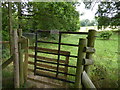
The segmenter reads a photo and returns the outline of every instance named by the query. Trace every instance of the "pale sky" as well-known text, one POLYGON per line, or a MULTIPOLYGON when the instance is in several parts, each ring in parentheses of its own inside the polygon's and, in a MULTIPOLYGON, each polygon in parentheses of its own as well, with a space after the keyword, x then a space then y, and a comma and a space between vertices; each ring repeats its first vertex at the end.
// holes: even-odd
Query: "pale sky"
POLYGON ((94 19, 94 17, 97 10, 98 3, 95 4, 93 3, 93 5, 92 6, 93 8, 90 9, 88 10, 88 9, 85 9, 85 6, 84 3, 81 2, 81 5, 77 7, 76 7, 76 10, 79 11, 79 13, 84 13, 84 15, 83 16, 80 16, 80 18, 82 20, 82 19, 89 19, 89 20, 93 20, 94 19), (94 6, 94 7, 93 6, 94 6))

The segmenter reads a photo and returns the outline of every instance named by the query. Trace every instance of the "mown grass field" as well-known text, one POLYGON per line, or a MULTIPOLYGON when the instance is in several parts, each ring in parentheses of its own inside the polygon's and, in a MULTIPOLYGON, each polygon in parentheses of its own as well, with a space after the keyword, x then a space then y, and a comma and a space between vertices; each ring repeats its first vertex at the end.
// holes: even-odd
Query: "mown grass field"
MULTIPOLYGON (((97 88, 114 88, 118 86, 117 84, 118 76, 117 77, 118 73, 118 66, 117 62, 118 42, 118 36, 117 34, 113 34, 110 39, 111 40, 104 40, 97 37, 95 43, 95 47, 96 51, 94 55, 93 54, 94 61, 94 65, 90 66, 90 77, 93 82, 97 88)), ((86 38, 86 36, 84 35, 63 35, 62 40, 63 43, 78 44, 79 38, 86 38)), ((71 53, 71 55, 77 55, 78 50, 77 47, 67 46, 61 46, 61 50, 68 51, 72 52, 71 53)), ((45 44, 41 43, 43 44, 39 44, 40 47, 44 47, 53 49, 57 49, 58 47, 57 45, 45 44)), ((4 78, 10 75, 12 74, 8 74, 9 69, 12 70, 10 69, 12 68, 8 68, 4 70, 3 75, 4 78)), ((77 59, 73 58, 70 58, 69 64, 72 65, 76 65, 76 63, 77 59)), ((51 41, 55 41, 55 42, 59 40, 55 40, 48 38, 42 38, 42 40, 51 41)), ((69 73, 73 73, 73 74, 75 73, 75 69, 71 69, 70 67, 69 72, 69 73)), ((69 79, 74 80, 74 78, 72 77, 68 77, 69 79)), ((31 54, 31 51, 30 52, 31 54)))

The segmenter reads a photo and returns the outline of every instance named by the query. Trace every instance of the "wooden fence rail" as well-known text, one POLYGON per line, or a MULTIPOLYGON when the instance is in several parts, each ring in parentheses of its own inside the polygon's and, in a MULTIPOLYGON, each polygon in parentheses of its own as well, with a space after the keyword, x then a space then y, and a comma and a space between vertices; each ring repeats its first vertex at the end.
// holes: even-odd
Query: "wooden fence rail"
POLYGON ((0 41, 0 44, 9 44, 9 41, 0 41))

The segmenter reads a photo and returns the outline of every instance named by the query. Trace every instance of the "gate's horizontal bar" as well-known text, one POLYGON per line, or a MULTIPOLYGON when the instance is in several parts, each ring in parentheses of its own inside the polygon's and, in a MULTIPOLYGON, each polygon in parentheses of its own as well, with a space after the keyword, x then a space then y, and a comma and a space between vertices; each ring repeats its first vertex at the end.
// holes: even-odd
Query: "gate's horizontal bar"
MULTIPOLYGON (((56 53, 58 54, 58 50, 54 49, 45 48, 39 47, 37 47, 37 50, 49 52, 56 53)), ((69 55, 71 53, 68 51, 64 51, 60 50, 60 54, 62 54, 69 55)), ((30 46, 29 49, 33 49, 34 51, 35 47, 34 46, 30 46)))
MULTIPOLYGON (((39 41, 36 42, 44 43, 57 44, 58 44, 60 43, 54 42, 42 41, 37 40, 39 41)), ((78 45, 74 44, 61 43, 59 44, 61 45, 65 45, 70 46, 74 46, 78 47, 78 45)))
MULTIPOLYGON (((57 53, 54 53, 42 51, 37 51, 37 52, 50 54, 58 55, 57 53)), ((77 56, 71 55, 59 54, 59 55, 66 56, 77 58, 77 56)))
POLYGON ((59 73, 72 76, 76 76, 77 75, 66 73, 62 72, 58 71, 59 72, 52 70, 43 68, 37 67, 35 68, 38 69, 47 71, 59 73))
POLYGON ((50 78, 63 81, 66 82, 75 84, 74 83, 76 82, 73 81, 68 81, 70 80, 61 79, 56 77, 48 76, 50 75, 45 75, 40 73, 36 73, 36 75, 38 75, 50 78))
MULTIPOLYGON (((41 60, 37 60, 35 61, 41 62, 53 64, 57 64, 56 65, 58 64, 54 62, 52 62, 41 60)), ((64 66, 76 68, 76 66, 75 66, 64 64, 59 63, 59 65, 64 66)))
MULTIPOLYGON (((38 63, 36 63, 36 65, 44 68, 56 70, 58 68, 55 66, 49 65, 38 63)), ((59 67, 60 72, 61 71, 64 71, 65 73, 65 68, 61 67, 59 67)), ((34 62, 28 61, 28 64, 34 65, 34 62)))
MULTIPOLYGON (((83 34, 87 35, 89 33, 87 32, 71 32, 59 31, 59 33, 64 34, 83 34)), ((37 32, 46 32, 50 33, 52 31, 46 30, 37 30, 37 32)))
MULTIPOLYGON (((38 59, 41 59, 49 61, 57 62, 57 59, 44 57, 42 56, 36 56, 38 59)), ((29 57, 34 58, 35 56, 35 55, 29 54, 28 53, 29 57)), ((65 60, 59 60, 60 63, 65 63, 65 60)))

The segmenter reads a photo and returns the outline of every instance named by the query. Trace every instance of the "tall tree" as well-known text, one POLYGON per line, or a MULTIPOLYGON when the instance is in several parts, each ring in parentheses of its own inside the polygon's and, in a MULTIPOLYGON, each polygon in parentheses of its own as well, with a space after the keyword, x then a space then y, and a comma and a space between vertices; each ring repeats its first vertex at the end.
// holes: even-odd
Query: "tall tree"
POLYGON ((120 7, 120 1, 116 2, 101 2, 98 7, 98 10, 96 14, 96 18, 98 22, 98 29, 103 28, 107 28, 105 27, 111 26, 111 28, 117 28, 117 26, 120 26, 120 11, 119 13, 120 7))
POLYGON ((74 31, 79 29, 80 28, 79 19, 79 13, 75 10, 75 6, 74 5, 76 4, 65 2, 39 2, 39 3, 34 2, 30 3, 32 2, 28 3, 28 7, 32 7, 33 8, 28 8, 28 11, 31 15, 31 11, 33 15, 32 19, 33 18, 32 20, 30 19, 28 20, 30 20, 34 22, 33 25, 34 23, 33 27, 34 25, 36 29, 50 30, 52 29, 67 30, 72 30, 74 31))

